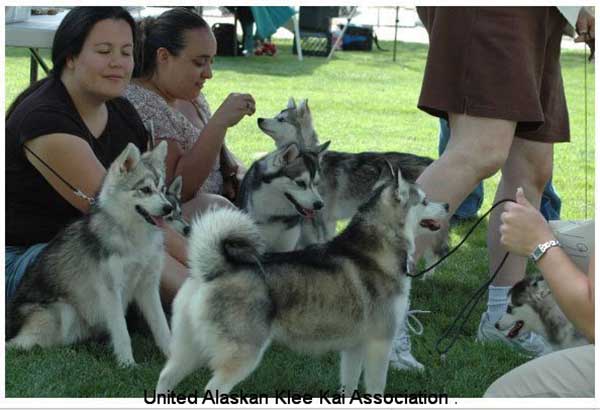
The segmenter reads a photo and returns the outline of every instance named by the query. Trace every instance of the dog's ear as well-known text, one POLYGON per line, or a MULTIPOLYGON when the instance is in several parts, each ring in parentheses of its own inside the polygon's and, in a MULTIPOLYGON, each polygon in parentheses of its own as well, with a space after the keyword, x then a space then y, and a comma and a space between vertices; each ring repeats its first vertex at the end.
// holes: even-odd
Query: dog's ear
POLYGON ((416 264, 413 255, 407 255, 406 264, 406 273, 411 274, 415 274, 416 272, 416 264))
POLYGON ((176 196, 178 198, 182 197, 181 196, 182 186, 182 175, 178 175, 172 182, 169 187, 168 190, 169 193, 176 196))
POLYGON ((163 140, 151 151, 147 152, 143 154, 145 158, 149 159, 150 163, 155 169, 164 171, 165 167, 165 161, 167 153, 167 146, 168 148, 167 141, 163 140))
POLYGON ((295 101, 293 97, 290 97, 288 101, 288 109, 296 109, 296 105, 295 101))
POLYGON ((284 166, 292 161, 298 157, 300 152, 297 145, 294 142, 283 149, 281 151, 274 159, 274 164, 279 167, 284 166))
POLYGON ((327 150, 331 142, 332 141, 326 141, 326 142, 322 144, 317 147, 317 151, 319 160, 320 160, 327 150))
POLYGON ((299 101, 298 112, 300 117, 303 117, 307 115, 310 115, 310 110, 308 106, 308 99, 303 99, 299 101))
POLYGON ((140 159, 140 152, 136 145, 129 143, 119 156, 113 162, 110 167, 109 172, 116 173, 122 173, 122 174, 130 172, 138 163, 140 159))
POLYGON ((396 173, 395 184, 395 191, 397 199, 404 203, 408 200, 410 189, 409 184, 403 179, 402 174, 400 168, 398 168, 396 173))

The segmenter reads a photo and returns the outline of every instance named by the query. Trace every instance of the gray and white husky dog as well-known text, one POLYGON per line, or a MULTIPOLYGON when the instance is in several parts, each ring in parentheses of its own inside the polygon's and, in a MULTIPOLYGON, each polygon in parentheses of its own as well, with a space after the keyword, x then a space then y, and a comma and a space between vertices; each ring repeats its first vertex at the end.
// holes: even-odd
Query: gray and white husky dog
POLYGON ((291 143, 286 146, 282 147, 254 162, 247 172, 241 185, 238 205, 252 216, 266 242, 268 252, 284 252, 296 249, 301 236, 303 221, 315 218, 324 205, 319 189, 319 185, 321 177, 320 166, 320 161, 329 144, 328 142, 318 147, 317 151, 301 151, 296 143, 291 143))
POLYGON ((417 231, 439 229, 440 221, 447 216, 448 204, 429 202, 420 187, 403 180, 399 172, 396 179, 378 188, 361 207, 344 231, 327 243, 288 253, 264 254, 265 245, 257 227, 249 215, 238 210, 224 209, 209 213, 194 221, 189 246, 189 262, 191 272, 174 300, 170 352, 169 358, 159 377, 156 392, 163 393, 172 390, 182 379, 200 366, 207 365, 214 372, 205 390, 227 393, 254 370, 272 340, 298 350, 316 353, 333 350, 341 352, 341 384, 346 393, 356 390, 362 371, 367 393, 382 393, 385 387, 390 352, 399 319, 403 316, 409 301, 410 279, 405 273, 414 271, 414 241, 417 231))
POLYGON ((509 293, 510 300, 507 311, 494 326, 509 338, 514 338, 525 332, 532 331, 544 337, 549 343, 553 350, 557 350, 589 344, 585 338, 566 317, 556 302, 546 281, 541 277, 536 276, 524 279, 513 286, 509 293))
MULTIPOLYGON (((355 214, 359 206, 364 203, 377 186, 391 179, 390 165, 400 169, 404 178, 413 183, 433 159, 408 153, 394 152, 373 152, 351 153, 327 150, 323 152, 313 125, 312 115, 307 100, 300 100, 298 104, 290 97, 287 107, 271 119, 258 118, 258 127, 273 139, 279 150, 293 143, 297 144, 301 151, 321 151, 319 168, 321 176, 318 190, 325 206, 316 217, 308 220, 303 220, 302 234, 299 243, 300 248, 313 243, 327 241, 335 235, 336 221, 350 218, 355 214)), ((447 253, 447 229, 436 233, 436 239, 425 254, 428 266, 447 253)), ((273 192, 271 196, 263 195, 272 198, 277 194, 273 192)), ((262 185, 266 190, 270 187, 262 185)), ((268 212, 268 207, 263 212, 268 212)))
POLYGON ((167 355, 170 333, 159 295, 159 282, 164 260, 163 217, 172 213, 172 206, 165 196, 164 167, 167 145, 163 141, 154 150, 141 155, 137 147, 130 143, 109 168, 98 195, 88 214, 69 225, 52 240, 25 274, 7 308, 6 325, 7 347, 29 349, 36 345, 46 347, 71 344, 105 331, 109 334, 117 360, 122 366, 135 364, 125 317, 127 307, 131 301, 135 301, 148 323, 158 347, 167 355))

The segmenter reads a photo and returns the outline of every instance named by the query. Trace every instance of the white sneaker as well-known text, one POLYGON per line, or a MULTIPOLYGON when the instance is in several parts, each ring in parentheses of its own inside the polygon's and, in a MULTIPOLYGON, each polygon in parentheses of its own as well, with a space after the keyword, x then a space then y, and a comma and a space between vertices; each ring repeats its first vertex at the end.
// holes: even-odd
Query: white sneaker
POLYGON ((391 367, 397 370, 422 371, 425 369, 424 365, 417 361, 411 353, 411 344, 410 340, 409 329, 417 335, 421 335, 423 331, 423 327, 421 323, 415 316, 416 313, 431 313, 428 311, 424 311, 415 310, 411 311, 408 311, 404 321, 401 324, 394 339, 392 349, 390 356, 390 363, 391 367), (417 331, 409 321, 409 318, 412 318, 418 328, 417 331))
POLYGON ((533 332, 527 332, 514 338, 507 338, 502 332, 495 328, 495 323, 492 323, 487 314, 487 312, 484 312, 481 319, 479 326, 476 340, 480 342, 501 342, 509 346, 530 357, 538 357, 552 352, 552 348, 544 338, 544 337, 533 332))

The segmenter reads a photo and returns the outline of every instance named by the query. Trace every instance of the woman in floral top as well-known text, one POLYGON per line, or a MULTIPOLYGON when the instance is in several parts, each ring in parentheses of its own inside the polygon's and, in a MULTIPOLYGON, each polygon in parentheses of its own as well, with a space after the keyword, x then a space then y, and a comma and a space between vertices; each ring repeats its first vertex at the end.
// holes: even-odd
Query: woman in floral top
MULTIPOLYGON (((235 125, 245 116, 255 114, 255 102, 251 94, 231 93, 212 116, 205 98, 201 93, 204 82, 212 77, 211 67, 216 51, 216 41, 209 26, 202 17, 185 8, 174 8, 155 18, 147 18, 139 23, 134 78, 124 94, 135 106, 148 130, 152 133, 154 141, 165 139, 169 145, 166 163, 167 182, 180 174, 183 178, 182 198, 184 213, 188 218, 214 204, 218 206, 234 206, 228 201, 236 199, 240 166, 225 147, 224 140, 227 129, 235 125)), ((168 254, 162 286, 163 299, 170 301, 188 274, 186 264, 187 260, 185 240, 173 231, 167 233, 166 245, 168 254)))

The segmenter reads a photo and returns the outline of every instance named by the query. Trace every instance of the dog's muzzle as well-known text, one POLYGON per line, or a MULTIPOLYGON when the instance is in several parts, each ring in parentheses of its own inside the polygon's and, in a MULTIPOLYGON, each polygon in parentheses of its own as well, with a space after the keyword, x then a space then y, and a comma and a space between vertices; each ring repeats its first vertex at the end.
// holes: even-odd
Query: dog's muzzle
POLYGON ((135 205, 135 210, 150 224, 159 227, 163 227, 165 223, 162 216, 170 214, 172 210, 172 206, 165 206, 163 209, 164 215, 160 216, 153 216, 147 211, 139 205, 135 205))
POLYGON ((438 221, 431 219, 424 219, 419 222, 420 226, 427 229, 431 231, 438 231, 441 227, 440 223, 438 221))
POLYGON ((322 202, 318 202, 319 206, 315 206, 315 209, 308 209, 301 206, 294 198, 294 197, 286 192, 287 193, 284 193, 285 196, 295 208, 298 213, 304 217, 310 219, 314 218, 316 211, 322 208, 323 207, 322 202))

